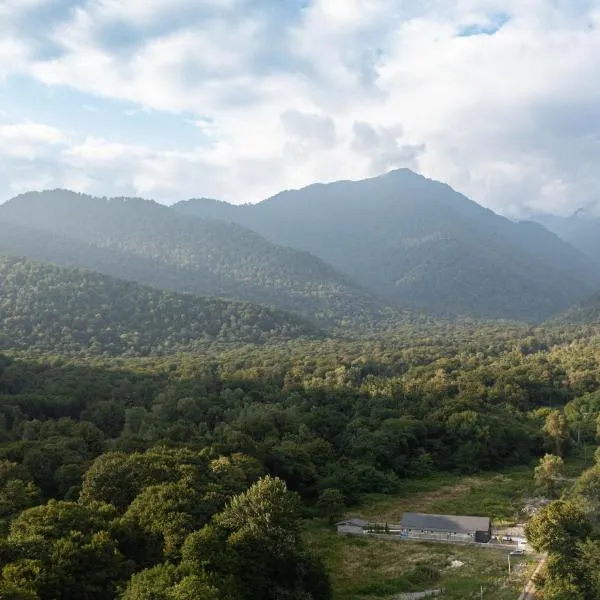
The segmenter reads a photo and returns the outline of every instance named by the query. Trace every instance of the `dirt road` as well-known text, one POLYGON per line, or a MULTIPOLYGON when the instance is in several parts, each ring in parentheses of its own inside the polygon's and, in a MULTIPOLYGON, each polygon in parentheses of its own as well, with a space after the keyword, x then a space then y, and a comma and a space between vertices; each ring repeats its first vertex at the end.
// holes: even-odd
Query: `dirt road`
POLYGON ((518 600, 535 600, 535 586, 534 579, 536 575, 540 572, 544 565, 546 560, 545 554, 541 559, 536 568, 530 579, 527 583, 522 592, 518 600))

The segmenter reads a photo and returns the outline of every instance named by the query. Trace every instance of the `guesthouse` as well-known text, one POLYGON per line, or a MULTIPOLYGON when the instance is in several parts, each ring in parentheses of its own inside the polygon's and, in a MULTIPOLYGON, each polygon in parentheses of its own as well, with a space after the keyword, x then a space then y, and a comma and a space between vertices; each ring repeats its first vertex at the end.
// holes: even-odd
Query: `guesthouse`
POLYGON ((401 537, 412 539, 423 539, 435 541, 466 542, 488 543, 491 538, 491 520, 487 517, 460 516, 417 513, 408 512, 403 515, 400 530, 401 537))

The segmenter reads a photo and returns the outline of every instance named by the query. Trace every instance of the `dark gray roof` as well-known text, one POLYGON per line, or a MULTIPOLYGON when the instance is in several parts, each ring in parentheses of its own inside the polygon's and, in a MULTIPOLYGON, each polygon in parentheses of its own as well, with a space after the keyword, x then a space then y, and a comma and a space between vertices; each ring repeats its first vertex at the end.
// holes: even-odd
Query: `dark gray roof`
POLYGON ((488 531, 490 524, 490 519, 486 517, 440 515, 408 512, 403 514, 402 523, 402 527, 409 529, 418 529, 438 531, 468 532, 483 531, 488 531))
POLYGON ((348 519, 337 523, 336 525, 339 526, 348 525, 346 526, 362 527, 366 527, 368 524, 368 522, 358 518, 351 518, 353 519, 348 519))

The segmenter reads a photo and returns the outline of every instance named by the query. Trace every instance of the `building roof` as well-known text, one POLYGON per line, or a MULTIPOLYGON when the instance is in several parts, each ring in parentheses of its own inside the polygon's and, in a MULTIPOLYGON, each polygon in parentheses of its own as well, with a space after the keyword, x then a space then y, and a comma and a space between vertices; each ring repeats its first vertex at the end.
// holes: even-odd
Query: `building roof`
POLYGON ((479 531, 488 531, 490 526, 490 519, 486 517, 440 515, 408 512, 403 514, 402 523, 402 527, 408 529, 418 529, 438 531, 446 531, 461 532, 465 533, 479 531))
POLYGON ((353 519, 348 519, 337 523, 336 525, 339 526, 344 526, 365 527, 368 525, 368 522, 358 518, 351 518, 353 519))

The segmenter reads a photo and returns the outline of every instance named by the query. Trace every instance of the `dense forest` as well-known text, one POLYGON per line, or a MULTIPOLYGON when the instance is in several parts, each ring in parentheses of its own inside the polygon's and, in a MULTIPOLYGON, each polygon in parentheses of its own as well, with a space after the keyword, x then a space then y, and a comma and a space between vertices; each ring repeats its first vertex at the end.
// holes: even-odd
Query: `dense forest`
POLYGON ((60 265, 83 268, 163 289, 269 305, 295 312, 322 324, 378 319, 384 304, 343 274, 313 255, 269 242, 254 232, 241 226, 214 220, 185 218, 159 204, 135 198, 103 199, 58 190, 53 192, 27 194, 0 205, 0 253, 19 256, 60 265))
POLYGON ((0 516, 3 532, 1 593, 5 599, 146 599, 329 598, 327 578, 319 561, 301 542, 302 518, 313 514, 335 518, 367 492, 396 493, 405 478, 436 471, 469 472, 531 462, 558 447, 567 452, 572 439, 594 440, 594 416, 600 413, 600 340, 595 330, 533 329, 522 325, 461 323, 362 339, 294 340, 268 345, 150 358, 84 358, 4 356, 0 363, 0 516))
MULTIPOLYGON (((597 295, 581 300, 588 291, 597 291, 594 262, 534 223, 511 224, 441 185, 396 172, 388 178, 359 184, 391 210, 373 221, 362 217, 351 185, 317 186, 292 197, 289 213, 315 203, 337 214, 336 232, 315 227, 310 247, 287 248, 231 220, 237 209, 205 201, 169 208, 138 199, 95 199, 62 191, 22 196, 0 207, 0 319, 0 599, 13 600, 330 600, 332 591, 323 560, 307 542, 307 522, 329 523, 357 507, 366 494, 399 495, 406 479, 444 473, 470 473, 534 464, 536 481, 559 500, 531 523, 531 540, 551 555, 543 579, 547 599, 594 598, 600 584, 584 571, 585 560, 597 565, 597 471, 587 472, 573 489, 556 489, 563 458, 577 445, 595 443, 600 412, 600 336, 597 295), (547 545, 564 516, 575 548, 567 574, 558 567, 567 546, 547 545), (399 217, 412 204, 394 188, 405 177, 421 194, 429 219, 414 205, 411 220, 399 217), (532 321, 481 321, 481 314, 530 317, 532 321), (421 313, 395 301, 412 296, 416 306, 435 308, 438 314, 421 313), (331 241, 331 265, 305 250, 324 248, 331 241), (537 250, 521 253, 522 235, 537 242, 537 250), (201 206, 227 215, 189 216, 201 206), (483 222, 490 235, 471 234, 483 222), (348 211, 335 212, 342 198, 348 211)), ((304 236, 301 216, 295 213, 296 235, 304 236)), ((259 208, 268 212, 278 205, 277 197, 259 208)))
POLYGON ((30 352, 56 352, 68 354, 139 356, 196 350, 214 342, 243 344, 319 335, 315 327, 295 316, 262 306, 224 301, 216 298, 171 293, 90 272, 55 267, 17 258, 0 257, 0 349, 26 350, 30 352))
POLYGON ((587 297, 582 301, 573 306, 562 314, 555 317, 551 321, 556 324, 569 325, 581 325, 600 324, 600 293, 587 297))

